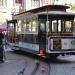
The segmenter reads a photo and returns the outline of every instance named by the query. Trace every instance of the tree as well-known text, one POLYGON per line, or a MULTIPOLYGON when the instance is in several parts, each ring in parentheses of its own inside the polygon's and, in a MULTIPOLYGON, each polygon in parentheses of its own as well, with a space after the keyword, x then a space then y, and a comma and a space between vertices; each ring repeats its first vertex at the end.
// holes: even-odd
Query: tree
POLYGON ((71 10, 74 11, 75 11, 75 4, 74 2, 71 6, 71 10))

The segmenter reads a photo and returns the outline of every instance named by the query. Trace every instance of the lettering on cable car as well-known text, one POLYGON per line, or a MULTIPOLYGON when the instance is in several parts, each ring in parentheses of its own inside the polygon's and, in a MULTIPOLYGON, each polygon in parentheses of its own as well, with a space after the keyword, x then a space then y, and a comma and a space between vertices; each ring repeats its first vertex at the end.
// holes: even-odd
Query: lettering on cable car
POLYGON ((53 39, 53 49, 61 49, 61 40, 59 39, 53 39))

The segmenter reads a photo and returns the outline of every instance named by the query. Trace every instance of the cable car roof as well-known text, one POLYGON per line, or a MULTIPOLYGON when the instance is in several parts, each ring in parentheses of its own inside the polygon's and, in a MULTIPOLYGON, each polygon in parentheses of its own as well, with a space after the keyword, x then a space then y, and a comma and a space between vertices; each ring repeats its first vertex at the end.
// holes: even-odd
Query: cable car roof
POLYGON ((40 12, 36 14, 39 15, 48 15, 46 14, 51 15, 68 15, 75 16, 75 13, 68 12, 62 11, 47 11, 49 12, 46 11, 44 12, 40 12))
POLYGON ((29 20, 30 17, 42 15, 47 15, 47 14, 51 16, 52 15, 57 16, 57 15, 61 16, 66 15, 64 16, 69 16, 74 17, 75 15, 74 13, 66 12, 66 9, 70 8, 68 6, 60 5, 48 5, 46 6, 45 6, 34 9, 24 12, 23 12, 19 14, 13 15, 13 19, 24 19, 28 18, 29 20))
POLYGON ((33 9, 23 12, 20 13, 15 15, 15 16, 27 13, 35 13, 42 12, 47 10, 48 11, 53 11, 51 10, 57 11, 55 10, 60 11, 67 11, 65 10, 69 8, 69 6, 61 5, 45 5, 47 6, 43 6, 38 8, 33 9))

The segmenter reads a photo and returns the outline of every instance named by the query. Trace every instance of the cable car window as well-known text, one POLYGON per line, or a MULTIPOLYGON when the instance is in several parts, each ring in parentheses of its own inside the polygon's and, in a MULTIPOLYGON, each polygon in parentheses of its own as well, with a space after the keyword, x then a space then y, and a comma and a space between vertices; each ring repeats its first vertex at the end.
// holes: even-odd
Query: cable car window
POLYGON ((61 20, 58 20, 58 32, 61 32, 61 20))
POLYGON ((43 32, 45 28, 44 26, 44 23, 40 23, 40 28, 43 32))
POLYGON ((10 30, 13 30, 14 28, 14 24, 11 23, 10 26, 10 30))
POLYGON ((25 33, 26 29, 26 21, 24 19, 22 27, 22 32, 25 33))
POLYGON ((47 29, 45 27, 46 21, 42 20, 44 21, 40 20, 40 29, 41 31, 45 31, 47 29))
POLYGON ((17 24, 17 32, 20 33, 21 33, 22 29, 21 28, 21 23, 22 23, 20 19, 17 24))
POLYGON ((9 25, 9 29, 8 27, 9 33, 8 31, 9 35, 8 33, 8 39, 10 42, 14 42, 14 24, 10 23, 9 25))
POLYGON ((46 21, 46 32, 49 32, 50 30, 50 21, 46 21))
POLYGON ((65 32, 72 32, 72 22, 70 21, 65 21, 65 32))
POLYGON ((37 24, 36 20, 33 20, 32 23, 32 32, 37 32, 37 24))
POLYGON ((27 21, 26 24, 26 32, 31 32, 31 21, 27 21))
POLYGON ((63 21, 59 20, 52 20, 52 32, 61 32, 61 22, 63 21))
POLYGON ((57 32, 58 31, 57 28, 57 20, 52 20, 52 32, 57 32))

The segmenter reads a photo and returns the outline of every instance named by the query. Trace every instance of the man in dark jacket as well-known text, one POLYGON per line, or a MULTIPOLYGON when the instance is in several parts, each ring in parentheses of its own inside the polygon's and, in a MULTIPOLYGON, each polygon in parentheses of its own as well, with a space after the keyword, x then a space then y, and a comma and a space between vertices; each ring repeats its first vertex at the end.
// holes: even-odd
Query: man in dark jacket
POLYGON ((3 46, 3 40, 4 36, 0 31, 0 62, 3 62, 3 49, 4 51, 3 46))

